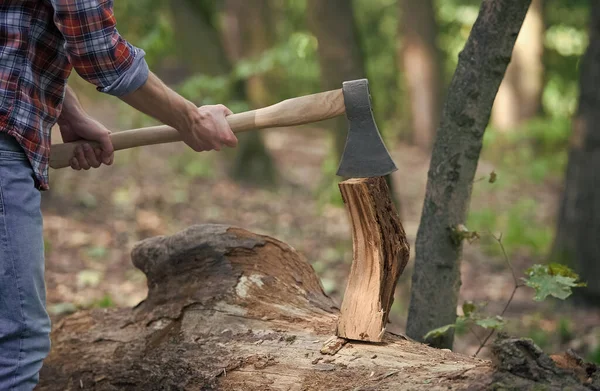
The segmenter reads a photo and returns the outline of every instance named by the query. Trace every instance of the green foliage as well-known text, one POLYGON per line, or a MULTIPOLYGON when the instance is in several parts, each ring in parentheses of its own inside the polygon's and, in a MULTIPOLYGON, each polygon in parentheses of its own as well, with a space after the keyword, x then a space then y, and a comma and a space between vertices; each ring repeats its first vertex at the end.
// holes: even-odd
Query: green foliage
POLYGON ((577 103, 578 85, 578 62, 587 45, 589 9, 589 0, 575 0, 567 2, 556 0, 547 0, 544 5, 546 30, 544 59, 545 67, 545 77, 546 81, 543 96, 543 107, 547 116, 551 118, 568 118, 574 114, 577 103))
POLYGON ((558 334, 560 338, 561 343, 565 343, 569 341, 574 338, 573 330, 573 326, 571 320, 567 318, 561 317, 559 321, 558 330, 558 334))
POLYGON ((458 55, 463 48, 468 38, 473 24, 476 20, 481 2, 473 0, 441 0, 437 2, 437 18, 439 26, 438 45, 444 52, 445 58, 444 66, 445 80, 451 80, 458 62, 458 55))
POLYGON ((542 349, 546 348, 550 343, 550 336, 548 332, 539 327, 535 327, 528 330, 527 337, 533 340, 535 344, 539 346, 542 349))
POLYGON ((215 170, 213 156, 209 154, 199 154, 190 149, 186 149, 183 153, 177 154, 170 157, 169 163, 177 173, 181 174, 190 179, 201 178, 213 178, 215 174, 215 170))
POLYGON ((392 126, 403 119, 406 111, 405 102, 401 101, 404 94, 404 85, 400 77, 399 65, 397 61, 398 35, 398 15, 397 8, 399 3, 395 0, 354 0, 354 14, 360 39, 360 46, 364 56, 366 72, 368 77, 373 100, 374 112, 379 124, 380 130, 384 135, 391 134, 392 126))
POLYGON ((525 283, 525 285, 535 290, 534 301, 544 301, 549 295, 563 300, 569 297, 572 293, 572 288, 577 287, 586 287, 585 283, 579 282, 579 276, 566 266, 558 264, 551 264, 547 265, 534 265, 526 271, 527 278, 521 278, 525 283))
POLYGON ((455 227, 451 227, 451 238, 456 245, 460 244, 463 240, 467 240, 470 243, 476 240, 481 239, 479 233, 475 231, 470 231, 464 224, 460 224, 455 227))
POLYGON ((489 317, 480 313, 481 308, 470 302, 465 302, 462 307, 463 311, 463 315, 457 317, 455 323, 443 326, 439 328, 429 331, 424 337, 424 339, 428 339, 442 336, 452 329, 456 329, 458 334, 464 334, 465 330, 469 330, 476 326, 488 330, 501 330, 505 325, 505 320, 500 316, 489 317))
POLYGON ((106 247, 102 246, 92 246, 94 247, 90 247, 87 251, 87 255, 91 258, 96 259, 101 259, 106 258, 109 253, 109 251, 106 247))
POLYGON ((550 248, 553 236, 553 231, 551 227, 540 223, 536 223, 536 213, 539 206, 533 199, 523 197, 505 211, 501 211, 491 208, 483 208, 470 211, 467 222, 468 226, 476 229, 480 236, 483 249, 488 253, 494 255, 500 255, 500 250, 496 245, 496 241, 491 237, 482 235, 483 232, 503 232, 503 242, 508 253, 513 254, 518 251, 524 251, 536 255, 544 255, 550 248))
POLYGON ((115 307, 115 304, 111 296, 107 293, 100 299, 93 303, 92 307, 101 308, 110 308, 115 307))
MULTIPOLYGON (((496 163, 505 178, 504 183, 520 183, 531 182, 539 184, 550 178, 556 178, 562 176, 566 167, 567 159, 567 147, 571 131, 571 118, 565 112, 565 116, 547 117, 538 117, 528 121, 512 131, 508 132, 499 131, 490 126, 484 135, 482 157, 487 160, 496 163)), ((563 101, 556 104, 563 106, 563 101)))
MULTIPOLYGON (((534 301, 544 301, 549 295, 565 301, 572 293, 572 288, 585 286, 579 279, 578 275, 566 266, 557 264, 541 265, 537 264, 526 270, 525 277, 520 279, 525 283, 520 285, 505 248, 502 236, 498 238, 493 237, 498 244, 514 279, 514 288, 502 313, 498 316, 486 316, 481 314, 481 309, 486 305, 477 305, 471 302, 465 302, 462 307, 463 315, 457 316, 455 323, 442 326, 430 331, 425 335, 424 339, 440 337, 452 329, 466 329, 477 335, 473 329, 475 326, 490 330, 486 338, 482 340, 477 337, 480 341, 480 346, 476 354, 484 347, 494 332, 505 328, 506 322, 503 317, 511 303, 517 290, 523 286, 535 289, 534 301)), ((538 330, 530 330, 530 337, 540 345, 546 341, 542 338, 547 335, 537 333, 538 330)), ((465 227, 455 231, 454 235, 467 233, 471 234, 465 227)), ((468 236, 460 239, 464 241, 468 236)))
POLYGON ((600 345, 597 345, 588 356, 588 361, 590 361, 599 365, 600 365, 600 345))
POLYGON ((340 193, 336 173, 338 169, 339 161, 332 149, 331 151, 323 162, 321 170, 323 174, 323 179, 315 191, 315 195, 317 198, 319 207, 321 208, 327 205, 331 205, 339 207, 343 207, 344 203, 340 193))

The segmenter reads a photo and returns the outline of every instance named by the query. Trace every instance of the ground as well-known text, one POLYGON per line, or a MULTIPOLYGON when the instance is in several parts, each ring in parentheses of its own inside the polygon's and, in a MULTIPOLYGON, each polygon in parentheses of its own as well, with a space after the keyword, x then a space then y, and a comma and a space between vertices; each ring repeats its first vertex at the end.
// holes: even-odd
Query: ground
MULTIPOLYGON (((116 153, 116 165, 86 172, 64 169, 51 172, 51 190, 43 196, 44 229, 47 253, 46 274, 49 307, 54 320, 78 308, 101 306, 133 306, 143 299, 147 292, 145 276, 131 264, 130 251, 136 241, 155 235, 172 234, 197 223, 223 223, 270 235, 288 243, 306 256, 313 266, 328 293, 340 304, 350 266, 352 246, 346 213, 339 201, 331 203, 316 190, 323 184, 335 190, 338 179, 333 173, 322 174, 329 143, 323 128, 304 127, 263 131, 268 148, 275 158, 280 179, 277 188, 264 189, 228 180, 226 170, 231 154, 213 152, 196 155, 183 144, 160 145, 116 153)), ((587 358, 600 346, 600 332, 596 325, 600 324, 600 310, 580 309, 551 300, 546 303, 535 303, 531 289, 522 288, 507 313, 513 335, 531 337, 550 353, 572 347, 587 358)), ((394 191, 401 203, 401 219, 408 236, 412 252, 411 259, 399 284, 391 318, 390 330, 402 333, 404 329, 414 256, 414 245, 426 184, 429 156, 410 145, 391 143, 390 148, 399 170, 393 174, 394 191)), ((488 303, 487 309, 492 315, 500 312, 512 290, 513 280, 500 253, 487 251, 479 242, 465 243, 462 271, 461 303, 466 300, 488 303)), ((525 196, 535 201, 537 222, 552 227, 559 195, 559 183, 551 181, 517 186, 499 186, 497 191, 480 191, 482 186, 494 186, 484 179, 475 183, 472 210, 503 210, 525 196)), ((114 115, 107 115, 107 110, 117 110, 99 104, 87 109, 114 130, 128 128, 114 115)), ((536 262, 543 262, 543 255, 517 252, 510 256, 518 274, 536 262)), ((473 354, 480 342, 470 333, 456 337, 456 352, 473 354)), ((501 177, 504 173, 492 164, 482 160, 476 178, 484 178, 494 171, 501 177)), ((485 348, 479 356, 487 357, 485 348)))

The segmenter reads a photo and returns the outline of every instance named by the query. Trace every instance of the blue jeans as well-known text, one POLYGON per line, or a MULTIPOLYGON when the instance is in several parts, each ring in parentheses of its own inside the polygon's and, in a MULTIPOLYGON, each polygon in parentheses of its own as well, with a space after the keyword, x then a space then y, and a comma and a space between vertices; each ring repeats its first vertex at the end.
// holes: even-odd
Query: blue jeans
POLYGON ((42 362, 50 351, 50 320, 45 307, 46 297, 44 278, 44 259, 43 226, 41 210, 41 194, 34 184, 33 171, 23 151, 14 139, 0 132, 0 391, 30 391, 37 385, 42 362))

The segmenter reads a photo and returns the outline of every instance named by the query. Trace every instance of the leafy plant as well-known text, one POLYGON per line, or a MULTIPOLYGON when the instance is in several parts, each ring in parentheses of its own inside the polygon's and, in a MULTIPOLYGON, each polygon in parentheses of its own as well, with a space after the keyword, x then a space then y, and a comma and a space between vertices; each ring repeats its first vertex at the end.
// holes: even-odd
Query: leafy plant
POLYGON ((585 287, 586 283, 578 282, 579 276, 566 266, 554 263, 549 265, 534 265, 526 271, 527 278, 522 278, 525 285, 535 290, 534 301, 544 301, 549 295, 563 300, 569 297, 572 293, 571 288, 578 287, 585 287))
MULTIPOLYGON (((502 312, 496 316, 484 316, 480 311, 482 307, 470 302, 464 303, 462 307, 463 315, 457 317, 455 323, 442 326, 430 331, 425 335, 424 339, 441 336, 452 329, 467 328, 479 340, 480 345, 475 354, 476 357, 496 331, 504 329, 506 322, 503 317, 513 300, 517 290, 523 287, 531 287, 535 292, 534 301, 542 301, 551 296, 563 300, 567 299, 572 293, 572 288, 585 286, 585 283, 579 281, 579 276, 566 266, 558 264, 541 265, 537 264, 526 270, 525 277, 518 278, 508 256, 501 237, 492 236, 499 245, 504 257, 504 259, 512 274, 514 285, 513 290, 502 312), (478 334, 474 332, 474 327, 490 330, 484 339, 480 338, 478 334)), ((453 229, 452 240, 475 240, 481 238, 479 233, 469 231, 463 224, 453 229)))

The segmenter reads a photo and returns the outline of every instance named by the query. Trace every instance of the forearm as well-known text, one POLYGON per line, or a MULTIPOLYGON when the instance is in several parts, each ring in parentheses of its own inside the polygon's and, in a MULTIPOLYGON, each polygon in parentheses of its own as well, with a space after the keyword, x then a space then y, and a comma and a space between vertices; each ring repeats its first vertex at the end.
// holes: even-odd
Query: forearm
POLYGON ((150 72, 147 81, 138 89, 131 93, 120 97, 120 99, 139 111, 157 120, 178 130, 190 128, 190 122, 196 121, 198 114, 197 107, 191 102, 175 92, 163 83, 157 76, 150 72))
POLYGON ((67 86, 63 103, 62 110, 57 122, 59 126, 74 122, 75 120, 79 119, 84 116, 87 116, 87 114, 80 103, 75 93, 71 88, 72 87, 67 86))

